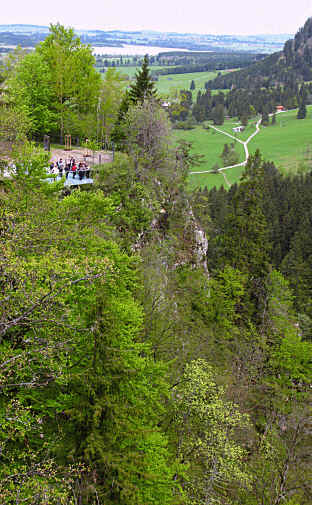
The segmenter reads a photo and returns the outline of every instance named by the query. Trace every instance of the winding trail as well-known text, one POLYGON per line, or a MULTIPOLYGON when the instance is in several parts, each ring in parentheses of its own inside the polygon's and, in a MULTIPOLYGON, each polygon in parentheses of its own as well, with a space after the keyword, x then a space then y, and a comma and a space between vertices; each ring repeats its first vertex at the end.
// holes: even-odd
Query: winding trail
MULTIPOLYGON (((240 143, 243 145, 245 153, 245 159, 243 162, 233 165, 220 168, 217 172, 221 172, 236 167, 245 166, 248 160, 249 154, 248 147, 248 143, 258 134, 260 130, 260 126, 262 119, 261 117, 256 124, 256 130, 250 135, 246 141, 241 140, 231 134, 224 131, 212 125, 208 126, 220 133, 229 137, 235 141, 240 143)), ((204 171, 198 171, 190 172, 190 175, 199 174, 209 173, 213 173, 213 170, 208 170, 204 171)), ((226 183, 230 186, 227 179, 225 178, 226 183)))

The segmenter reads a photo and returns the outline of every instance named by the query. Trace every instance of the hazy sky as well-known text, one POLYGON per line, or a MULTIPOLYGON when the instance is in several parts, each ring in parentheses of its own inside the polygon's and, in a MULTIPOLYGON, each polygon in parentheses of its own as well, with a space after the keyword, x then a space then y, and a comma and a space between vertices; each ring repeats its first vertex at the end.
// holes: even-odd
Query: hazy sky
POLYGON ((233 34, 278 33, 295 33, 312 14, 312 0, 135 0, 3 0, 1 7, 0 24, 7 24, 17 23, 22 24, 47 24, 58 21, 62 24, 76 28, 115 29, 119 28, 128 30, 147 29, 162 31, 233 34))

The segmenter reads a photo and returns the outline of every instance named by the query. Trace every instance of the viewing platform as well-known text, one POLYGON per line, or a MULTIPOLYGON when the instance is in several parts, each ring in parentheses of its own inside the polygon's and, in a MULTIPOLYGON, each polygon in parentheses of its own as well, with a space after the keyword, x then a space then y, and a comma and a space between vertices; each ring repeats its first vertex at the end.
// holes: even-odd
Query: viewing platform
POLYGON ((67 179, 65 176, 61 176, 57 175, 53 177, 45 179, 49 182, 55 182, 64 179, 64 187, 77 186, 79 186, 87 184, 93 184, 94 181, 92 177, 84 177, 80 179, 80 178, 77 172, 75 175, 75 177, 73 177, 73 173, 69 171, 67 179))

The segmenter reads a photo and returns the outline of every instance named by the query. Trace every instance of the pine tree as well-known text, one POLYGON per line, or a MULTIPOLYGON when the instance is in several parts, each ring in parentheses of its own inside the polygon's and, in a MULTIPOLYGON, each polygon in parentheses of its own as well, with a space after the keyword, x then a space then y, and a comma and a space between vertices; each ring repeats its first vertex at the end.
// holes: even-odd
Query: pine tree
POLYGON ((221 268, 227 264, 245 274, 248 279, 248 286, 244 303, 244 309, 249 316, 256 313, 262 300, 264 289, 264 282, 269 270, 269 256, 270 246, 267 222, 263 210, 263 186, 264 168, 260 153, 257 149, 255 154, 250 156, 241 183, 235 192, 232 202, 232 208, 225 220, 224 227, 224 234, 216 238, 219 245, 218 258, 221 268))
POLYGON ((300 103, 297 115, 297 119, 305 119, 306 115, 306 105, 304 100, 302 99, 300 103))
POLYGON ((224 105, 220 103, 217 103, 212 112, 212 118, 214 122, 215 125, 222 125, 224 122, 224 105))
POLYGON ((132 102, 135 104, 139 102, 143 102, 147 98, 157 97, 157 93, 154 82, 152 81, 148 65, 149 61, 147 54, 146 56, 145 54, 141 69, 140 71, 136 73, 136 78, 135 83, 130 86, 129 95, 131 103, 132 102))
POLYGON ((191 91, 195 90, 195 86, 196 88, 194 80, 192 80, 190 85, 190 89, 191 91))
POLYGON ((262 119, 261 123, 263 126, 267 126, 269 123, 269 116, 267 111, 266 108, 264 108, 262 114, 262 119))

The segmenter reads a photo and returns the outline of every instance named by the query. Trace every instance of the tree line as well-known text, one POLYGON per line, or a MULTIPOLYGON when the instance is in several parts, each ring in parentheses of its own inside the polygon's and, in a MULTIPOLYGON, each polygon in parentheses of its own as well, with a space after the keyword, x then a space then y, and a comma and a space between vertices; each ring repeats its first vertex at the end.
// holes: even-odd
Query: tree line
POLYGON ((290 84, 287 86, 277 86, 273 88, 254 88, 250 89, 240 88, 234 88, 226 93, 221 91, 214 95, 208 87, 205 91, 200 90, 197 92, 195 102, 191 91, 196 89, 194 81, 191 81, 190 90, 181 90, 177 97, 171 104, 169 108, 170 117, 176 127, 180 127, 186 129, 194 127, 198 124, 211 120, 217 125, 222 125, 226 116, 231 117, 237 117, 241 122, 244 127, 248 124, 248 120, 258 114, 262 115, 262 125, 269 125, 269 114, 273 114, 273 121, 275 121, 275 115, 277 106, 283 106, 285 110, 298 108, 297 119, 304 119, 307 113, 306 106, 312 103, 312 88, 311 84, 303 84, 300 86, 295 83, 290 84))

